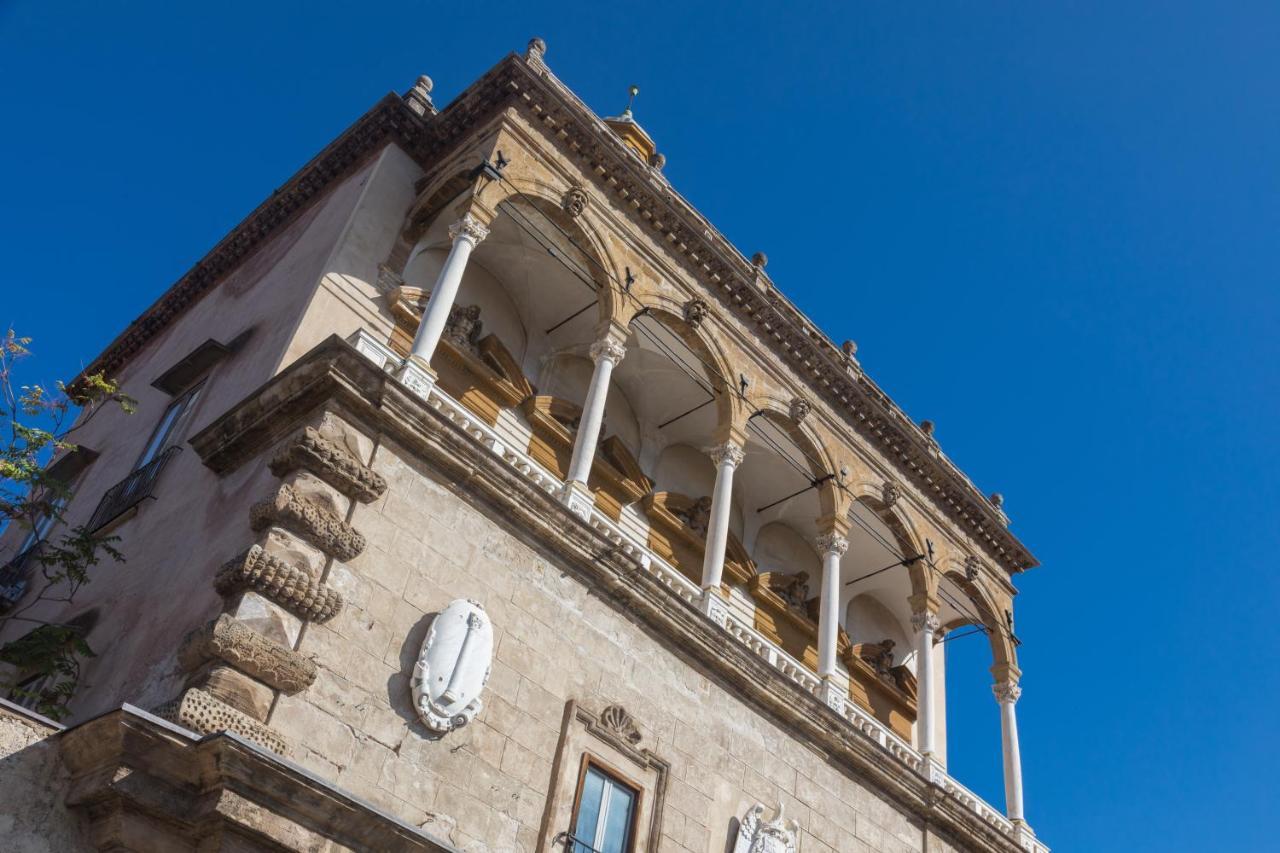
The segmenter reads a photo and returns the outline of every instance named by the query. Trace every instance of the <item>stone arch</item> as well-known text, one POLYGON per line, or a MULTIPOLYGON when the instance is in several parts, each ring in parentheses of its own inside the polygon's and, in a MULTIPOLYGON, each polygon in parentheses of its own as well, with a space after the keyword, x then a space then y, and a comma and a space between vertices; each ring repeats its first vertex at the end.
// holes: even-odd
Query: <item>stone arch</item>
MULTIPOLYGON (((789 405, 772 398, 765 398, 756 404, 753 411, 748 414, 748 423, 753 419, 765 419, 785 435, 801 452, 802 458, 796 461, 801 462, 808 471, 811 478, 818 479, 838 473, 835 460, 825 444, 813 429, 802 422, 798 423, 790 416, 789 405)), ((840 503, 838 478, 832 477, 823 481, 818 488, 821 517, 836 517, 840 503)))
MULTIPOLYGON (((872 511, 892 533, 899 552, 905 559, 927 554, 926 541, 902 506, 900 496, 893 504, 887 503, 882 482, 862 481, 850 487, 854 503, 860 503, 872 511)), ((933 572, 926 559, 917 559, 907 565, 913 595, 933 595, 938 587, 933 572)), ((852 520, 854 507, 850 506, 848 512, 851 524, 858 524, 852 520)))
MULTIPOLYGON (((962 561, 952 559, 946 564, 943 576, 954 584, 965 596, 967 602, 975 608, 983 626, 987 628, 987 635, 991 647, 993 660, 992 672, 1017 670, 1016 648, 999 608, 980 581, 969 581, 964 572, 962 561)), ((971 618, 966 618, 960 623, 952 623, 948 628, 956 627, 960 624, 975 624, 971 618)))

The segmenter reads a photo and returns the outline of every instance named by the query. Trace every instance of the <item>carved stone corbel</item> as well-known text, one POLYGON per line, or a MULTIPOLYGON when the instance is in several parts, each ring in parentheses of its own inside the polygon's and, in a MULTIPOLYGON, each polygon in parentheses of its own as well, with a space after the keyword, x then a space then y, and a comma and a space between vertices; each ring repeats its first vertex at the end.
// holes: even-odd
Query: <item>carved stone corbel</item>
POLYGON ((185 691, 179 698, 156 709, 154 714, 202 735, 224 731, 231 732, 281 755, 288 755, 288 745, 280 735, 265 725, 198 688, 192 688, 185 691))
POLYGON ((239 670, 288 695, 293 695, 305 689, 313 683, 317 674, 317 667, 314 661, 261 635, 230 615, 223 614, 203 628, 198 629, 187 636, 179 653, 179 662, 188 669, 196 669, 209 660, 222 660, 239 670))
POLYGON ((310 622, 321 623, 328 621, 340 611, 344 603, 341 594, 329 587, 314 580, 310 574, 265 551, 261 546, 254 545, 244 553, 225 564, 215 578, 214 587, 224 597, 242 591, 253 591, 278 604, 295 615, 310 622))
POLYGON ((261 530, 274 524, 297 535, 333 557, 345 562, 355 558, 363 551, 366 545, 365 537, 329 510, 302 496, 290 484, 281 484, 273 497, 253 505, 250 511, 250 523, 253 530, 261 530))
POLYGON ((276 453, 269 466, 272 473, 281 478, 298 469, 307 470, 342 493, 363 503, 370 503, 382 495, 387 487, 385 479, 379 474, 361 463, 349 452, 324 436, 315 428, 309 426, 290 440, 276 453))

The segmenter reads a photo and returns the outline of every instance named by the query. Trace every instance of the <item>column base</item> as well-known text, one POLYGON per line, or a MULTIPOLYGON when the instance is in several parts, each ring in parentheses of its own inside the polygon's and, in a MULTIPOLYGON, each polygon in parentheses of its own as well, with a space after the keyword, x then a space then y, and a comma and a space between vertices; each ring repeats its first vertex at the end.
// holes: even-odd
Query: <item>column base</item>
POLYGON ((700 608, 702 613, 722 628, 726 626, 729 616, 729 607, 723 596, 722 592, 717 588, 704 588, 700 608))
POLYGON ((1043 848, 1036 840, 1036 836, 1024 819, 1013 819, 1013 835, 1019 846, 1028 851, 1038 851, 1043 848))
POLYGON ((849 689, 847 683, 838 675, 828 675, 823 677, 819 690, 819 695, 827 705, 839 714, 844 715, 849 689))
POLYGON ((410 355, 402 364, 396 372, 396 376, 404 385, 424 399, 428 397, 437 380, 436 374, 427 363, 418 357, 410 355))
POLYGON ((594 496, 583 482, 571 481, 566 483, 561 493, 561 500, 571 512, 585 521, 590 519, 591 513, 594 508, 594 496))
POLYGON ((947 775, 945 766, 941 762, 936 759, 932 753, 922 753, 923 759, 920 772, 931 783, 937 785, 944 785, 947 775))

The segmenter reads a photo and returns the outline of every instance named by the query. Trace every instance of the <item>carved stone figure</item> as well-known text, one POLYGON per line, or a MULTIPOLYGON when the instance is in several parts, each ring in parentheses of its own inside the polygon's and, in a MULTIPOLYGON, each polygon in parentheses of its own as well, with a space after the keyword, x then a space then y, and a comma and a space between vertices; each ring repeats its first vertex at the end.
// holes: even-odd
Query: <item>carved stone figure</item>
POLYGON ((809 597, 809 576, 807 572, 802 571, 792 575, 785 575, 777 573, 771 574, 769 581, 770 589, 781 597, 789 606, 804 611, 809 597))
POLYGON ((563 210, 572 218, 576 218, 582 214, 585 210, 588 202, 588 196, 582 188, 578 187, 572 187, 565 192, 561 202, 563 210))
POLYGON ((855 652, 862 660, 866 662, 881 676, 889 675, 893 667, 895 641, 891 639, 886 639, 878 643, 863 643, 855 646, 855 652))
POLYGON ((797 853, 799 849, 800 826, 795 820, 784 818, 784 806, 779 804, 774 818, 765 820, 765 805, 758 803, 751 807, 741 821, 733 853, 797 853))
POLYGON ((455 305, 451 308, 444 330, 444 336, 456 347, 466 351, 475 352, 483 327, 480 319, 480 307, 475 305, 466 306, 462 305, 455 305))
POLYGON ((484 707, 480 697, 489 677, 493 650, 493 634, 491 622, 482 607, 473 600, 456 599, 444 608, 433 620, 414 668, 411 684, 413 702, 423 723, 433 731, 444 733, 468 724, 484 707))
POLYGON ((684 319, 692 329, 698 329, 710 312, 709 306, 703 299, 695 297, 686 302, 683 309, 684 319))
POLYGON ((798 397, 791 400, 789 413, 792 420, 797 424, 801 423, 810 412, 812 407, 809 401, 801 397, 798 397))
POLYGON ((975 556, 970 555, 966 557, 964 564, 964 572, 966 579, 971 583, 977 581, 979 576, 980 564, 978 560, 975 556))
POLYGON ((682 520, 695 532, 705 537, 709 528, 710 512, 712 501, 710 497, 705 496, 692 503, 687 510, 674 512, 676 516, 682 520))
POLYGON ((882 487, 882 494, 881 499, 885 508, 892 508, 902 496, 901 487, 895 482, 891 480, 885 482, 882 487))

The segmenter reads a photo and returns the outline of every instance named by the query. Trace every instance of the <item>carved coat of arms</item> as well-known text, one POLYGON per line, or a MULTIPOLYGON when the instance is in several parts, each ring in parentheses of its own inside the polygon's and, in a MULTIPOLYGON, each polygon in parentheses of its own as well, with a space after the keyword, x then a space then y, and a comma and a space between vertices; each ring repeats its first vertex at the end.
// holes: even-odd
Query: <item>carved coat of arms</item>
POLYGON ((493 648, 493 632, 491 623, 483 608, 475 601, 459 599, 452 602, 434 617, 416 663, 411 681, 412 697, 419 716, 427 727, 438 732, 447 732, 469 723, 483 707, 480 695, 489 678, 493 648))
POLYGON ((765 806, 758 802, 746 813, 741 822, 733 853, 798 853, 800 829, 799 824, 794 820, 785 819, 781 803, 774 818, 765 820, 765 806))

